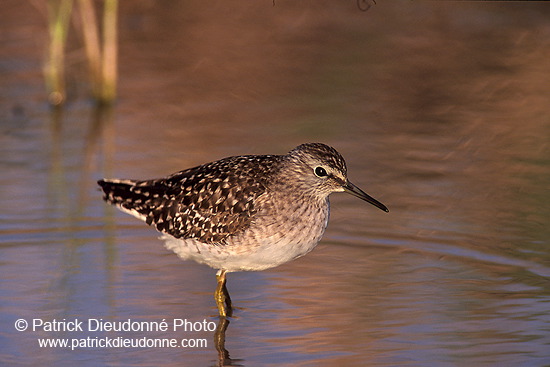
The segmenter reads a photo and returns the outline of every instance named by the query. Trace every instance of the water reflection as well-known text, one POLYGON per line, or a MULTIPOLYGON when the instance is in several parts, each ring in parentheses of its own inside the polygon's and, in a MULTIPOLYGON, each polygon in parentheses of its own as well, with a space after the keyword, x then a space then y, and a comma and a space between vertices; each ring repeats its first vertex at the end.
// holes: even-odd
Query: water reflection
POLYGON ((220 317, 216 330, 214 334, 214 344, 216 349, 218 353, 218 363, 216 366, 222 367, 223 366, 242 366, 238 360, 230 358, 229 351, 225 348, 225 344, 226 332, 228 327, 231 321, 224 317, 220 317))

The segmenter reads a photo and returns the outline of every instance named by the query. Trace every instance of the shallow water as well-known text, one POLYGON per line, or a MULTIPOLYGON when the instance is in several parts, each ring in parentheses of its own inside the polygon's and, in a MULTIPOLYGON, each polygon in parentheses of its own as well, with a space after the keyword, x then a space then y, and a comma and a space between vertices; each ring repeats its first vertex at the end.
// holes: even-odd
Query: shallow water
POLYGON ((68 59, 70 101, 60 112, 47 107, 41 72, 47 29, 40 4, 9 0, 0 16, 0 203, 0 365, 113 366, 181 365, 186 366, 235 365, 344 366, 542 366, 550 364, 550 189, 550 69, 550 8, 544 4, 488 2, 384 2, 361 13, 352 2, 258 2, 253 4, 137 1, 120 4, 120 97, 113 109, 97 110, 89 101, 82 50, 77 35, 71 35, 68 59), (226 156, 238 154, 281 154, 306 141, 321 141, 334 146, 346 157, 351 181, 391 208, 388 214, 348 195, 333 194, 331 220, 321 244, 307 256, 269 271, 229 274, 228 284, 236 309, 225 333, 224 345, 212 330, 172 330, 178 320, 219 324, 212 296, 215 286, 215 270, 182 261, 164 249, 154 229, 104 204, 94 182, 101 177, 152 178, 226 156), (39 348, 38 339, 118 339, 205 339, 207 344, 194 348, 39 348), (86 323, 95 319, 113 322, 168 322, 167 331, 91 331, 86 323), (32 319, 83 321, 83 331, 32 330, 32 319), (19 318, 29 321, 31 330, 17 332, 14 325, 19 318))

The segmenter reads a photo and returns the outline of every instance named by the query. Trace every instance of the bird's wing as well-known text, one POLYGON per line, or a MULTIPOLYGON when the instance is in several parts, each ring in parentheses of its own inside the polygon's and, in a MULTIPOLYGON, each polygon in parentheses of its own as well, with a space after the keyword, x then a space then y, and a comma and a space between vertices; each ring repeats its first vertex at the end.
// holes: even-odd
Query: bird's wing
POLYGON ((249 157, 233 157, 181 171, 165 178, 141 181, 131 180, 102 180, 98 181, 104 192, 104 200, 156 227, 160 232, 167 233, 177 238, 193 238, 205 243, 213 243, 224 244, 228 237, 238 233, 249 226, 255 211, 254 200, 266 190, 266 182, 255 175, 259 166, 265 169, 270 169, 272 159, 265 160, 257 156, 249 157))

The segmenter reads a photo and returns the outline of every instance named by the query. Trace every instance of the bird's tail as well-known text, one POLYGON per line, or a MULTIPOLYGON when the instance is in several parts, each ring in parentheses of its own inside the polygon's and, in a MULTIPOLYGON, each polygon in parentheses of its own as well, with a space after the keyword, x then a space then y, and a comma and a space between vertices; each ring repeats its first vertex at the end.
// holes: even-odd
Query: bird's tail
POLYGON ((161 181, 157 180, 141 181, 136 180, 104 179, 97 182, 104 192, 103 199, 108 203, 116 206, 123 211, 128 213, 144 221, 148 224, 156 223, 157 229, 162 230, 163 226, 159 227, 160 219, 163 214, 169 213, 173 216, 178 205, 167 205, 166 193, 168 189, 161 181), (165 210, 168 206, 170 210, 165 210))
POLYGON ((106 179, 102 179, 97 182, 102 189, 104 194, 103 199, 110 204, 122 207, 125 203, 130 204, 133 198, 134 200, 136 195, 133 191, 132 188, 136 185, 137 181, 133 180, 120 180, 114 179, 110 180, 106 179))

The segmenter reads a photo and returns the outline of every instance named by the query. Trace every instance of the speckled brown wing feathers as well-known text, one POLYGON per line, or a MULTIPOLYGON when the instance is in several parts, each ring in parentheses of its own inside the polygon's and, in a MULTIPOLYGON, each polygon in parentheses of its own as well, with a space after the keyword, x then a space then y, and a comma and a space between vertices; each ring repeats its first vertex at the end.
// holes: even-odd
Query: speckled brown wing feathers
POLYGON ((279 156, 241 156, 227 158, 179 172, 165 178, 145 181, 123 180, 102 180, 98 182, 104 192, 104 199, 109 202, 155 226, 160 232, 167 233, 177 238, 193 238, 205 243, 214 243, 223 244, 227 238, 248 227, 255 212, 254 200, 266 190, 267 182, 261 182, 262 175, 252 174, 261 170, 274 170, 279 156))

